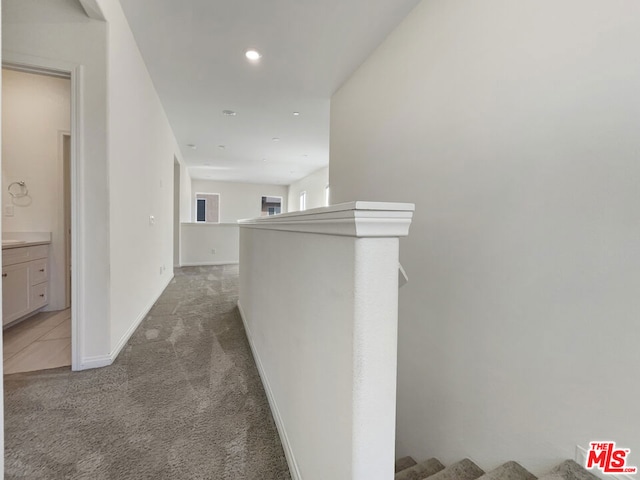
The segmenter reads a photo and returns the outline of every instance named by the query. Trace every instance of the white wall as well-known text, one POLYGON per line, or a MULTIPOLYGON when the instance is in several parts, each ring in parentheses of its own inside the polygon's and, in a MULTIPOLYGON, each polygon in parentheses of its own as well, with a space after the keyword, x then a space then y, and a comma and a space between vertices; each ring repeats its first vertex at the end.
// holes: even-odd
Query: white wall
MULTIPOLYGON (((192 216, 195 215, 194 205, 196 193, 220 193, 220 223, 235 223, 237 220, 257 217, 261 215, 261 202, 262 196, 278 196, 283 198, 283 213, 286 212, 287 187, 279 185, 267 185, 199 180, 193 179, 191 188, 192 196, 192 216)), ((191 221, 196 221, 193 216, 191 221)))
POLYGON ((292 184, 289 186, 288 195, 288 211, 299 211, 299 197, 301 192, 307 191, 306 202, 306 208, 311 209, 325 206, 325 189, 329 182, 329 167, 324 167, 292 184))
POLYGON ((397 455, 411 454, 416 458, 439 457, 446 464, 469 455, 486 469, 513 458, 538 475, 561 458, 573 458, 575 446, 606 437, 631 450, 630 465, 640 465, 639 408, 640 385, 632 377, 639 368, 640 226, 640 134, 640 64, 636 50, 640 42, 640 3, 630 0, 509 0, 431 0, 422 2, 332 98, 331 110, 331 179, 332 204, 358 198, 416 202, 412 234, 401 246, 401 261, 411 280, 400 292, 399 361, 397 455))
MULTIPOLYGON (((174 171, 179 177, 174 179, 174 197, 176 188, 178 191, 178 218, 174 220, 174 266, 181 266, 182 239, 181 238, 181 222, 191 222, 191 210, 192 206, 191 187, 191 177, 187 168, 184 162, 177 165, 174 162, 174 171)), ((175 204, 174 206, 174 216, 175 214, 175 204)))
POLYGON ((81 221, 85 232, 82 265, 85 274, 82 282, 85 295, 84 328, 80 331, 83 359, 102 358, 110 352, 109 331, 110 306, 109 295, 109 212, 107 175, 107 118, 106 114, 107 88, 107 61, 106 57, 107 27, 104 22, 90 20, 77 2, 70 0, 49 0, 45 2, 25 2, 21 0, 2 0, 3 16, 3 60, 19 55, 51 60, 59 60, 84 66, 82 108, 84 115, 83 143, 85 164, 80 182, 82 188, 87 194, 83 204, 81 221))
POLYGON ((111 351, 118 352, 173 276, 173 191, 174 155, 181 162, 180 151, 160 101, 118 0, 100 0, 100 4, 109 26, 108 65, 109 100, 108 105, 109 147, 110 224, 111 275, 111 351))
POLYGON ((188 222, 192 221, 192 210, 194 202, 191 191, 192 180, 187 167, 185 167, 185 163, 181 163, 180 170, 180 180, 181 184, 180 189, 180 222, 188 222))
POLYGON ((70 93, 70 80, 61 78, 3 70, 2 95, 4 100, 2 106, 3 124, 2 205, 13 207, 14 216, 7 216, 3 209, 2 223, 4 232, 51 232, 49 285, 50 291, 48 310, 60 310, 66 307, 65 273, 66 269, 63 165, 61 132, 69 133, 71 108, 70 93), (15 200, 8 194, 8 186, 14 181, 25 181, 30 196, 15 200))
POLYGON ((180 195, 181 175, 180 177, 181 165, 174 159, 173 197, 174 196, 173 227, 173 249, 174 253, 173 262, 174 266, 180 266, 180 218, 181 212, 180 195))
POLYGON ((182 223, 181 228, 181 266, 214 265, 234 264, 239 262, 239 236, 238 225, 234 223, 218 224, 196 223, 182 223))

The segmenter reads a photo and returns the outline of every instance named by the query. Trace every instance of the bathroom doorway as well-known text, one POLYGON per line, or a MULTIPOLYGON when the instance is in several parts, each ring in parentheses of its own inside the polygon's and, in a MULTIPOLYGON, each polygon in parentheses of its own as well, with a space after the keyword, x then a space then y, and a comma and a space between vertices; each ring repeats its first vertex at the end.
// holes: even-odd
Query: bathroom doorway
POLYGON ((72 198, 72 82, 70 73, 53 70, 3 64, 2 98, 3 186, 6 190, 2 193, 3 286, 3 370, 8 374, 72 366, 73 352, 72 331, 72 277, 71 260, 73 251, 72 198))

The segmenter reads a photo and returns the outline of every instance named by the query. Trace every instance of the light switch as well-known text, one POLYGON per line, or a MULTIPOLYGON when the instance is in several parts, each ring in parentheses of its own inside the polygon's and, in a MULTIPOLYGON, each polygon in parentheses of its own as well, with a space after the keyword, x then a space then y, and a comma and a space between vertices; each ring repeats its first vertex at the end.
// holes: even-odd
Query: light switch
POLYGON ((14 216, 14 206, 12 205, 8 205, 4 207, 4 214, 9 217, 14 216))

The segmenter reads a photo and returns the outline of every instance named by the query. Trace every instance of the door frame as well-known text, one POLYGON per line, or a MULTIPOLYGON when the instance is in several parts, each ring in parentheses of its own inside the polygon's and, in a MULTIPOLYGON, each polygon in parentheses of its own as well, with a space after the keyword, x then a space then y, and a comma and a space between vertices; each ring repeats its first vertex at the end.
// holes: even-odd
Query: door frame
POLYGON ((59 131, 59 156, 62 165, 63 185, 63 215, 64 237, 65 261, 64 265, 65 273, 65 298, 64 300, 65 308, 70 308, 72 304, 71 299, 71 279, 72 265, 71 250, 72 244, 70 235, 70 231, 72 223, 71 218, 71 158, 71 140, 72 136, 70 131, 59 131), (65 154, 65 139, 69 138, 69 157, 68 162, 65 154))
POLYGON ((86 317, 85 313, 84 268, 83 262, 84 242, 83 206, 85 202, 85 194, 81 181, 85 167, 84 144, 84 114, 83 110, 84 86, 83 76, 84 70, 82 65, 63 61, 10 52, 3 52, 2 59, 2 67, 29 73, 34 73, 69 78, 71 83, 71 126, 70 130, 71 138, 70 154, 71 158, 70 172, 71 204, 71 263, 73 267, 71 273, 71 329, 72 371, 82 369, 83 345, 86 317))

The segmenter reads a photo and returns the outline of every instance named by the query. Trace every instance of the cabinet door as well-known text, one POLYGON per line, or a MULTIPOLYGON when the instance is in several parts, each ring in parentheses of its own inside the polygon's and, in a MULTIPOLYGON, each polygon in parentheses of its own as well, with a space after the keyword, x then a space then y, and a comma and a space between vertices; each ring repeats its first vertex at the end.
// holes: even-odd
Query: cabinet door
POLYGON ((29 278, 29 263, 23 263, 4 267, 2 277, 3 307, 3 325, 11 322, 30 312, 29 299, 29 289, 30 285, 29 278))

